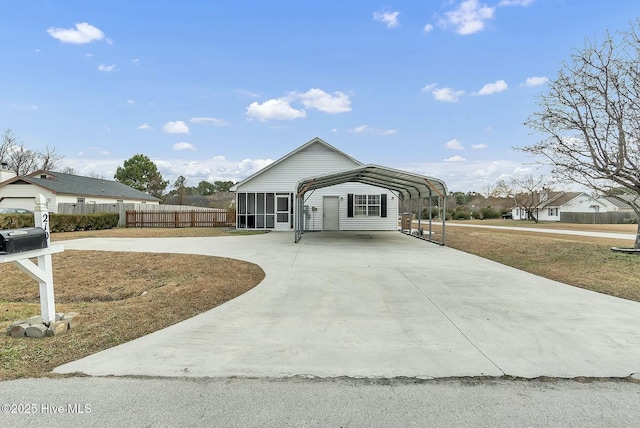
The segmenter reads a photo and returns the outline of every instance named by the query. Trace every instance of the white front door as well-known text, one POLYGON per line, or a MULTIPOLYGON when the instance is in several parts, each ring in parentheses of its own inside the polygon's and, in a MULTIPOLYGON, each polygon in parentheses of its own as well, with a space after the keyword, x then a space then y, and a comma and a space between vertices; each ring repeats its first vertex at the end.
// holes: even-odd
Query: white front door
POLYGON ((290 206, 289 208, 290 199, 289 195, 276 195, 276 217, 275 230, 290 230, 291 228, 289 219, 290 213, 290 206))
POLYGON ((323 196, 323 230, 328 231, 339 231, 339 197, 335 196, 323 196))

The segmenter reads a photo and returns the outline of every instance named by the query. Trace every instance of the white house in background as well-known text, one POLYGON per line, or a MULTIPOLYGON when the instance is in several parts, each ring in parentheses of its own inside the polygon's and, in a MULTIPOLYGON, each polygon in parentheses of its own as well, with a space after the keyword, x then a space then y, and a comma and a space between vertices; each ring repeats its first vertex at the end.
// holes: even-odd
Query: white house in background
POLYGON ((159 199, 115 181, 40 170, 26 176, 18 176, 14 173, 3 169, 0 173, 0 207, 34 209, 34 198, 39 194, 44 195, 47 200, 50 211, 55 213, 59 203, 86 203, 90 204, 117 203, 134 203, 159 204, 159 199))
MULTIPOLYGON (((541 196, 542 201, 534 207, 534 214, 539 221, 560 221, 560 216, 561 212, 600 213, 613 210, 613 206, 610 202, 601 200, 603 198, 595 198, 584 192, 550 192, 541 196)), ((527 219, 526 208, 519 206, 512 207, 512 215, 514 219, 527 219)))
MULTIPOLYGON (((320 139, 315 138, 230 188, 236 193, 236 228, 242 229, 294 230, 294 201, 296 185, 302 179, 351 169, 362 166, 363 164, 320 139)), ((304 230, 310 231, 349 230, 398 230, 398 196, 389 190, 368 184, 348 182, 315 190, 304 196, 304 230)))
POLYGON ((633 213, 634 211, 632 207, 628 204, 616 198, 612 197, 601 197, 597 199, 606 206, 606 213, 611 211, 616 212, 626 212, 633 213))

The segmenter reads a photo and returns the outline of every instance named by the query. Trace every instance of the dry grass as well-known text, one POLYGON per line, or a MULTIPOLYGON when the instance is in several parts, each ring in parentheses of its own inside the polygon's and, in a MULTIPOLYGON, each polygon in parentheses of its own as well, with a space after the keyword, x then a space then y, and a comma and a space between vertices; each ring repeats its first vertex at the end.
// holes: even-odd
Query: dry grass
MULTIPOLYGON (((3 334, 12 321, 40 314, 38 284, 9 263, 0 265, 0 380, 47 375, 54 367, 128 341, 196 315, 221 304, 256 286, 264 277, 264 272, 258 266, 241 261, 215 257, 171 254, 121 253, 70 250, 53 256, 56 302, 56 311, 78 312, 81 320, 77 327, 66 334, 42 339, 12 338, 3 334)), ((198 236, 216 233, 206 229, 200 229, 198 236)), ((147 236, 159 236, 158 230, 146 230, 147 236)), ((120 229, 99 234, 101 235, 122 234, 120 229)), ((185 236, 180 228, 177 236, 185 236)))
MULTIPOLYGON (((634 245, 632 241, 551 234, 524 232, 497 229, 451 227, 447 229, 446 245, 451 247, 541 276, 579 287, 635 301, 640 301, 640 256, 612 252, 610 248, 614 246, 627 247, 634 245)), ((637 225, 582 225, 552 224, 547 228, 556 229, 591 230, 635 233, 637 225), (624 226, 625 229, 614 227, 608 226, 624 226)), ((548 225, 539 225, 542 229, 548 225)), ((485 221, 477 224, 487 224, 485 221)))
POLYGON ((455 223, 471 225, 499 226, 518 227, 532 228, 551 229, 565 229, 581 231, 606 232, 615 233, 636 233, 637 229, 637 225, 633 224, 571 224, 556 222, 544 222, 536 223, 532 221, 493 219, 479 220, 453 221, 448 223, 455 223))

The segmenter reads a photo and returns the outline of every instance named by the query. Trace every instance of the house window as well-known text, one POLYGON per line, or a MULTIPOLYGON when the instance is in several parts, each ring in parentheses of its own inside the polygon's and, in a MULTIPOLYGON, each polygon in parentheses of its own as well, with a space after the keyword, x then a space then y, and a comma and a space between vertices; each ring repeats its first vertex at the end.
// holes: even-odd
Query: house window
POLYGON ((379 217, 381 212, 381 200, 380 195, 354 195, 354 216, 372 216, 379 217))
POLYGON ((548 208, 548 216, 557 216, 558 214, 558 208, 548 208))
POLYGON ((79 197, 78 199, 77 197, 77 203, 85 203, 85 198, 83 198, 79 197))

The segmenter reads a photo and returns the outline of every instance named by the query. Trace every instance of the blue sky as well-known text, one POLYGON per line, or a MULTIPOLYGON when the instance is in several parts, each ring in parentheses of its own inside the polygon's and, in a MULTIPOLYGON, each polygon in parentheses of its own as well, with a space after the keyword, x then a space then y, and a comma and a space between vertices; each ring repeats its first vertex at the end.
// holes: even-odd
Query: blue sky
POLYGON ((172 183, 181 174, 194 186, 202 180, 240 180, 317 136, 362 162, 379 164, 442 178, 453 191, 480 191, 500 178, 538 172, 528 164, 531 160, 512 149, 541 139, 522 124, 536 109, 535 98, 546 89, 546 79, 554 79, 563 61, 588 38, 601 40, 606 31, 626 30, 640 13, 638 0, 594 1, 558 0, 310 1, 156 1, 2 0, 0 31, 0 129, 11 129, 25 147, 39 151, 47 146, 66 156, 61 163, 84 175, 97 175, 111 179, 118 165, 138 152, 149 156, 172 183))

